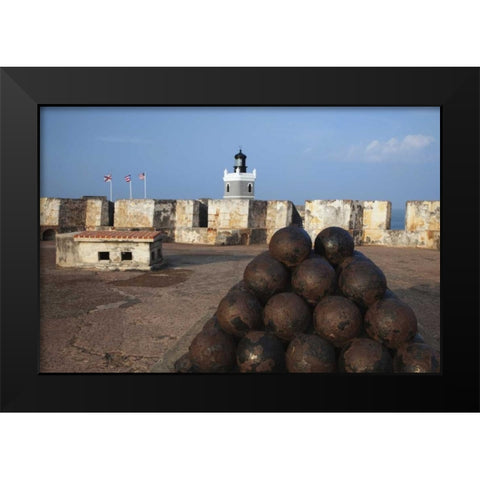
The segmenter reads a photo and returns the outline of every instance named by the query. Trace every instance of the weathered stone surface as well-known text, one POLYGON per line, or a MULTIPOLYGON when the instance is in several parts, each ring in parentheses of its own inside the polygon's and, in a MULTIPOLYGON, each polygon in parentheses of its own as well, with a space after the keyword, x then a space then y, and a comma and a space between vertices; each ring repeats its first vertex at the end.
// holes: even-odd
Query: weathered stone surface
POLYGON ((124 199, 115 201, 114 227, 118 228, 146 228, 154 226, 153 221, 155 202, 153 199, 135 199, 131 200, 124 199))
POLYGON ((431 231, 440 231, 440 201, 406 201, 405 228, 406 232, 417 232, 430 230, 431 231))
POLYGON ((86 202, 82 199, 68 199, 61 199, 59 211, 59 218, 58 222, 59 226, 59 232, 68 232, 74 230, 81 230, 85 229, 86 215, 86 202))
POLYGON ((219 229, 233 229, 248 228, 250 199, 209 199, 208 206, 208 228, 219 229))
POLYGON ((154 229, 174 229, 176 225, 176 214, 177 200, 159 200, 155 199, 154 202, 153 225, 154 229))
POLYGON ((97 227, 106 226, 110 226, 109 203, 105 197, 83 197, 83 199, 86 203, 86 212, 85 225, 86 229, 94 229, 97 227))
POLYGON ((402 247, 413 247, 435 249, 440 250, 440 231, 430 231, 408 232, 404 230, 373 230, 367 229, 362 231, 362 244, 367 245, 380 245, 402 247))
POLYGON ((266 223, 267 211, 267 201, 255 200, 250 200, 249 207, 248 228, 256 229, 261 228, 265 228, 266 223))
POLYGON ((74 240, 74 233, 67 233, 63 234, 56 234, 56 265, 64 267, 74 267, 80 263, 80 258, 78 252, 77 244, 74 240))
POLYGON ((390 229, 391 223, 391 202, 387 201, 363 201, 363 229, 390 229))
POLYGON ((262 244, 266 243, 266 229, 254 229, 246 228, 244 229, 224 229, 212 230, 212 232, 215 236, 213 244, 218 245, 241 245, 262 244))
POLYGON ((328 227, 335 226, 340 227, 346 230, 358 230, 362 228, 363 222, 363 207, 362 202, 354 200, 307 200, 305 203, 305 225, 304 227, 312 238, 315 238, 319 232, 328 227))
POLYGON ((41 197, 40 200, 40 225, 56 226, 59 225, 59 215, 60 203, 61 199, 57 198, 53 198, 41 197))
POLYGON ((84 241, 74 238, 76 232, 56 235, 56 265, 63 267, 88 268, 96 268, 104 270, 149 270, 153 267, 160 265, 163 261, 161 240, 149 241, 130 241, 126 240, 118 241, 92 241, 87 239, 84 241), (108 259, 100 259, 99 252, 108 252, 108 259))
POLYGON ((175 243, 200 244, 214 244, 214 240, 210 240, 208 228, 196 227, 188 228, 190 227, 177 227, 175 230, 175 243))
POLYGON ((177 200, 176 205, 175 224, 176 228, 181 228, 185 227, 194 228, 200 226, 200 202, 196 200, 177 200))
POLYGON ((386 201, 328 200, 312 200, 306 202, 305 207, 293 205, 291 201, 264 201, 248 199, 224 199, 168 200, 149 199, 119 200, 114 204, 102 196, 94 197, 84 197, 78 199, 40 198, 40 238, 51 238, 57 232, 70 232, 84 229, 93 230, 110 226, 117 229, 152 229, 162 233, 164 242, 195 243, 214 245, 246 245, 260 243, 268 244, 275 233, 280 229, 293 224, 301 226, 301 222, 312 239, 322 230, 330 226, 337 226, 349 231, 356 245, 378 245, 440 249, 440 201, 407 201, 406 230, 390 230, 391 216, 391 203, 386 201))

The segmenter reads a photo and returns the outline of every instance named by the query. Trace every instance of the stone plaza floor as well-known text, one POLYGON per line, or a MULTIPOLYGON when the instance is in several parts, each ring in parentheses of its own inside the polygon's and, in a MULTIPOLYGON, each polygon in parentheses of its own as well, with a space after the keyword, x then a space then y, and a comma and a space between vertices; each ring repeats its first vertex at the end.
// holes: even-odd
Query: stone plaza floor
MULTIPOLYGON (((216 247, 168 243, 163 244, 164 268, 155 272, 121 271, 108 272, 55 267, 55 241, 42 241, 40 245, 40 372, 77 372, 117 373, 130 372, 170 372, 175 360, 188 350, 190 342, 203 325, 215 312, 219 302, 231 287, 242 279, 244 269, 254 256, 268 249, 266 245, 216 247)), ((426 249, 368 246, 356 248, 372 260, 384 271, 390 289, 413 308, 418 319, 419 331, 428 343, 436 349, 440 349, 440 252, 426 249)))

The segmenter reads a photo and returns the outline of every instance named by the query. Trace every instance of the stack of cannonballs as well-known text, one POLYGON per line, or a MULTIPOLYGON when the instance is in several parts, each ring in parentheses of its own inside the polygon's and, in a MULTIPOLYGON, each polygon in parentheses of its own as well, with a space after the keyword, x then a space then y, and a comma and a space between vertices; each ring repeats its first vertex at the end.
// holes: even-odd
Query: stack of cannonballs
POLYGON ((354 249, 353 239, 347 230, 337 227, 326 228, 316 236, 313 251, 311 238, 305 230, 296 226, 290 226, 279 230, 272 236, 268 250, 254 258, 246 267, 242 281, 232 287, 221 301, 215 314, 192 341, 188 353, 178 359, 174 371, 214 373, 223 372, 258 373, 263 372, 324 373, 340 372, 355 373, 429 373, 439 371, 439 354, 425 343, 417 331, 417 320, 413 310, 388 289, 385 275, 369 258, 354 249))

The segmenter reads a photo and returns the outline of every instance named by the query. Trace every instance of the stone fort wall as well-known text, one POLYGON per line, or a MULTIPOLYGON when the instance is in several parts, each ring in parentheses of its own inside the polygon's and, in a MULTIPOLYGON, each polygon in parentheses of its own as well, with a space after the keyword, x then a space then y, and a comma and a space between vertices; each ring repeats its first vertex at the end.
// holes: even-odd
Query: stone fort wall
POLYGON ((391 201, 329 200, 307 200, 303 206, 296 206, 289 200, 215 199, 183 200, 148 199, 118 200, 114 204, 103 197, 83 197, 78 199, 40 198, 40 238, 47 240, 52 231, 61 233, 82 230, 109 229, 124 230, 138 230, 143 229, 159 231, 163 234, 163 241, 198 244, 222 245, 268 243, 272 235, 279 229, 292 224, 302 225, 310 235, 313 241, 321 230, 330 226, 338 226, 348 230, 353 235, 356 245, 380 245, 440 249, 440 201, 408 201, 406 207, 405 230, 391 230, 391 201))

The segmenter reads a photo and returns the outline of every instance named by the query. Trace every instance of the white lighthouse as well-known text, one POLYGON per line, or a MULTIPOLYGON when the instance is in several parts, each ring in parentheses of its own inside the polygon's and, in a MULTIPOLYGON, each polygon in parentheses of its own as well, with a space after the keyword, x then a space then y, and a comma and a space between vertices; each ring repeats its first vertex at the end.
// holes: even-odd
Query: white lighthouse
POLYGON ((245 161, 247 157, 243 154, 241 148, 238 153, 235 155, 234 172, 229 174, 226 168, 223 175, 224 186, 224 198, 249 199, 253 199, 255 191, 256 169, 253 169, 253 173, 247 173, 247 167, 245 161))

